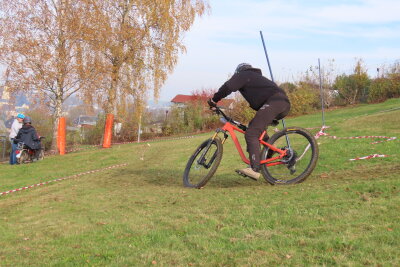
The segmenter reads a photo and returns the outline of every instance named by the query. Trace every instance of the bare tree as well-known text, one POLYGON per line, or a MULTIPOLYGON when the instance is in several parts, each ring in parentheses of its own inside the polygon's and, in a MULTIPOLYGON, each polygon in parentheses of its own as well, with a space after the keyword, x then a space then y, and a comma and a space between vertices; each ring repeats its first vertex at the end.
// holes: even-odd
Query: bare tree
POLYGON ((8 67, 7 86, 13 91, 24 91, 29 92, 49 103, 54 116, 52 149, 56 148, 56 141, 58 120, 62 113, 62 104, 70 96, 85 88, 89 91, 95 87, 96 76, 100 72, 98 67, 102 65, 97 62, 95 54, 90 52, 89 46, 82 41, 81 11, 79 1, 61 0, 0 0, 0 62, 8 67))

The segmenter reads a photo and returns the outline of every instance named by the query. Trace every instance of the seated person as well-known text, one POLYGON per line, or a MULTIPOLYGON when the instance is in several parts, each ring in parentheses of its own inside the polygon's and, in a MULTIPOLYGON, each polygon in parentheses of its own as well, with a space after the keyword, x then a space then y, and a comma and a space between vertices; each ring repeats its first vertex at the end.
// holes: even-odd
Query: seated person
POLYGON ((23 125, 21 129, 19 130, 17 135, 15 139, 14 140, 15 143, 23 142, 26 146, 33 150, 35 150, 35 156, 36 160, 38 158, 41 147, 41 142, 39 137, 35 129, 31 124, 32 122, 30 117, 25 117, 23 120, 23 125))

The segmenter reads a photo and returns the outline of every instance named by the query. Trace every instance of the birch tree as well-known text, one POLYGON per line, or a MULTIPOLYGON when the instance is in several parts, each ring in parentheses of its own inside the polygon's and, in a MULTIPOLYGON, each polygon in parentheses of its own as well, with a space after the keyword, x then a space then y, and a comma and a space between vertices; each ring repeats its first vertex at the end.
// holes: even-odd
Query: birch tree
POLYGON ((83 0, 86 6, 85 23, 87 28, 85 40, 89 43, 102 59, 103 66, 107 71, 103 78, 103 93, 106 113, 114 113, 119 99, 125 100, 128 94, 134 98, 137 108, 141 109, 147 94, 152 90, 154 98, 158 97, 160 88, 176 64, 179 54, 185 50, 182 40, 183 34, 189 30, 197 16, 202 16, 209 8, 206 0, 83 0))
POLYGON ((101 65, 97 63, 93 53, 89 51, 89 46, 82 41, 82 28, 80 16, 79 1, 61 0, 0 0, 0 62, 7 67, 7 86, 13 91, 23 91, 30 92, 33 98, 40 98, 50 106, 53 112, 53 132, 52 149, 56 149, 56 141, 58 120, 62 113, 62 104, 71 95, 77 93, 84 88, 88 90, 95 87, 96 75, 100 73, 99 69, 101 65))

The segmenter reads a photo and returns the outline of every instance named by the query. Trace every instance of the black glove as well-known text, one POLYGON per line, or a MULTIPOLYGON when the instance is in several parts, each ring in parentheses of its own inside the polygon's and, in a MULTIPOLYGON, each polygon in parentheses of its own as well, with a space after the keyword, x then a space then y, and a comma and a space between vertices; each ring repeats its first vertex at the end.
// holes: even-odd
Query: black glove
POLYGON ((218 106, 217 105, 210 97, 210 100, 209 98, 207 102, 210 107, 210 108, 214 108, 218 106))

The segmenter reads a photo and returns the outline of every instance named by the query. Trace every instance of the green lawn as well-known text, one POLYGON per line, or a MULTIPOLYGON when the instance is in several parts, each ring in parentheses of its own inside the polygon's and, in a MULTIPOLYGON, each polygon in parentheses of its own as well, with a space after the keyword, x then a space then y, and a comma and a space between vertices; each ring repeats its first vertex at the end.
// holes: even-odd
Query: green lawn
MULTIPOLYGON (((188 139, 121 145, 109 149, 87 150, 60 156, 47 157, 44 161, 20 166, 0 165, 0 192, 54 179, 123 163, 129 165, 61 181, 0 197, 0 266, 43 266, 48 265, 71 266, 81 265, 98 266, 279 266, 400 266, 400 108, 400 99, 393 99, 384 103, 333 110, 326 113, 327 133, 340 137, 372 135, 397 136, 396 140, 373 145, 369 143, 383 139, 335 139, 324 137, 319 138, 320 157, 315 171, 304 183, 290 186, 272 186, 263 181, 255 182, 237 175, 233 169, 243 166, 230 139, 225 144, 222 162, 216 174, 202 190, 183 188, 182 175, 188 159, 197 146, 211 134, 204 134, 188 139), (390 157, 355 161, 348 159, 373 154, 385 154, 390 157)), ((288 126, 317 127, 321 126, 321 113, 286 119, 288 126)))

